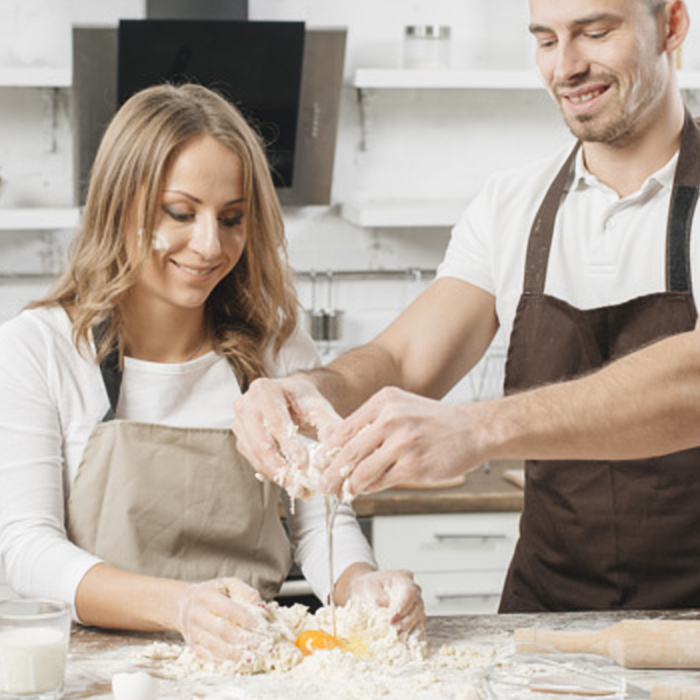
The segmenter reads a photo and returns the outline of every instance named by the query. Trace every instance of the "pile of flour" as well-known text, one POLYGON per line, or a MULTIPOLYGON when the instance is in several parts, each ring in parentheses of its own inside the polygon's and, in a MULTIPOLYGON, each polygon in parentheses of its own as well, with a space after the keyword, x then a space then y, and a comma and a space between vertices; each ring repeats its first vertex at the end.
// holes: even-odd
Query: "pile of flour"
POLYGON ((321 650, 304 657, 291 640, 304 630, 319 629, 332 633, 331 608, 323 608, 311 615, 303 605, 284 607, 272 602, 269 606, 276 638, 257 653, 245 653, 239 662, 228 661, 216 662, 203 660, 182 645, 157 642, 139 651, 139 659, 157 665, 159 673, 199 689, 206 688, 208 700, 260 700, 271 697, 305 700, 371 700, 375 698, 425 700, 476 700, 480 699, 479 680, 485 670, 493 664, 497 649, 491 645, 484 647, 462 644, 431 649, 418 634, 399 633, 391 623, 392 606, 384 607, 354 601, 336 610, 337 637, 349 641, 353 651, 321 650))
MULTIPOLYGON (((244 649, 239 661, 216 662, 203 660, 187 648, 179 645, 159 642, 150 645, 144 654, 150 658, 165 661, 170 671, 177 677, 207 674, 234 676, 290 670, 303 662, 304 656, 293 642, 305 630, 322 630, 333 635, 332 611, 330 607, 323 607, 314 614, 310 614, 307 607, 299 604, 288 607, 272 602, 267 605, 273 636, 257 649, 244 649)), ((380 607, 368 601, 352 600, 347 605, 336 608, 336 637, 346 640, 353 653, 332 650, 335 656, 345 655, 378 661, 383 664, 402 664, 425 658, 427 645, 419 635, 398 631, 391 621, 401 598, 400 587, 391 587, 389 591, 389 605, 380 607)))

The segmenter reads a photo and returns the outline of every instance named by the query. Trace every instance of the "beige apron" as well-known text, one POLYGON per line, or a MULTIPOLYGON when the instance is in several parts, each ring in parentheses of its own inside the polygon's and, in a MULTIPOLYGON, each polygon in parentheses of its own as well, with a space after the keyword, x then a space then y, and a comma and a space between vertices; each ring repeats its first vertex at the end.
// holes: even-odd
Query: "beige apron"
POLYGON ((276 595, 291 566, 291 548, 279 516, 280 488, 269 482, 259 483, 249 463, 237 452, 234 435, 229 430, 173 427, 113 419, 121 377, 120 371, 114 388, 114 365, 110 370, 108 357, 101 369, 112 407, 103 421, 96 426, 89 438, 72 488, 67 510, 67 531, 71 541, 114 566, 131 572, 188 581, 200 581, 223 576, 237 576, 258 590, 267 599, 276 595))

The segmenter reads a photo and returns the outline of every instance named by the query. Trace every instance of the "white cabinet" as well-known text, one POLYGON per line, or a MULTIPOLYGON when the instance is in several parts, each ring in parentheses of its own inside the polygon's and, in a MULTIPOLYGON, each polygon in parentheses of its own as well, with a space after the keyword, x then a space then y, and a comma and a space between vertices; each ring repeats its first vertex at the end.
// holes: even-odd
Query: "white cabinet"
POLYGON ((440 615, 490 613, 497 612, 502 587, 518 535, 520 512, 498 512, 494 513, 471 513, 374 516, 373 521, 372 543, 380 568, 411 570, 423 591, 427 615, 440 615))

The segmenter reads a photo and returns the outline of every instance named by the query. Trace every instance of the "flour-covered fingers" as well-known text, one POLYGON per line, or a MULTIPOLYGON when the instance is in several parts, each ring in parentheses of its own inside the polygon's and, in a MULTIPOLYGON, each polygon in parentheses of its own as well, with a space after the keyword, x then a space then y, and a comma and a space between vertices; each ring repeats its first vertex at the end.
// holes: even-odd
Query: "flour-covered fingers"
POLYGON ((257 591, 239 579, 231 577, 223 579, 216 579, 190 585, 180 601, 179 608, 178 627, 186 643, 193 648, 206 650, 220 658, 230 658, 231 649, 226 650, 225 646, 244 648, 254 647, 273 636, 273 630, 269 620, 269 612, 257 591))
MULTIPOLYGON (((373 424, 368 422, 363 422, 348 436, 346 427, 343 428, 341 437, 334 431, 331 441, 324 443, 324 452, 327 459, 323 473, 319 483, 321 490, 325 493, 342 493, 343 485, 370 456, 381 446, 383 437, 373 424)), ((359 493, 356 489, 358 482, 352 481, 351 493, 359 493)), ((345 494, 349 493, 346 485, 345 494)))
POLYGON ((335 428, 343 422, 333 407, 313 386, 306 386, 305 390, 287 394, 292 419, 300 428, 302 432, 321 441, 335 428))
POLYGON ((305 466, 307 462, 307 452, 298 435, 298 429, 291 416, 285 379, 271 379, 261 378, 252 382, 248 390, 233 403, 234 417, 232 429, 237 439, 238 449, 251 463, 254 469, 270 480, 279 480, 279 473, 291 464, 305 466))
POLYGON ((227 660, 239 662, 246 656, 251 656, 257 653, 258 649, 269 641, 269 637, 249 633, 222 620, 219 629, 199 628, 188 642, 188 646, 200 657, 207 660, 227 660))
POLYGON ((400 610, 396 612, 392 618, 392 622, 398 629, 400 633, 416 633, 420 635, 424 635, 426 621, 424 603, 421 593, 420 587, 416 585, 414 594, 407 599, 405 604, 400 610))

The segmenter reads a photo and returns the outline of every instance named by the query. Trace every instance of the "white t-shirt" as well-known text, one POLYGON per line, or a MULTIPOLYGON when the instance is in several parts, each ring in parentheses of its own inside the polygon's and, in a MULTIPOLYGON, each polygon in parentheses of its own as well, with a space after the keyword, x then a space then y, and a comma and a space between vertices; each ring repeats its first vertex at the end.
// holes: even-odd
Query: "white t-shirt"
MULTIPOLYGON (((617 304, 636 297, 665 290, 666 232, 670 196, 678 155, 645 181, 638 192, 622 198, 587 172, 579 151, 571 184, 561 203, 556 219, 544 291, 583 310, 617 304)), ((526 250, 532 223, 545 194, 572 147, 573 143, 551 157, 528 166, 493 175, 471 203, 454 229, 444 258, 438 269, 437 278, 452 277, 464 280, 494 295, 501 332, 505 341, 509 342, 516 308, 522 293, 526 250)), ((695 215, 690 244, 691 271, 700 257, 700 215, 695 215)), ((698 303, 698 280, 694 292, 696 307, 698 303)))
MULTIPOLYGON (((0 327, 0 551, 9 585, 21 595, 60 598, 72 604, 81 578, 99 559, 71 543, 65 535, 64 510, 88 437, 110 407, 98 364, 79 354, 72 340, 71 320, 61 308, 26 310, 0 327)), ((226 359, 212 352, 183 364, 160 364, 126 357, 117 417, 172 426, 230 428, 233 420, 232 402, 241 393, 234 374, 226 359)), ((289 522, 296 559, 320 600, 326 600, 329 590, 324 497, 319 496, 308 503, 299 501, 289 522)), ((371 551, 348 505, 338 512, 334 534, 334 570, 338 575, 351 564, 360 560, 375 565, 371 551)), ((283 376, 295 370, 318 366, 318 355, 308 335, 298 328, 275 360, 267 363, 271 376, 283 376)))

